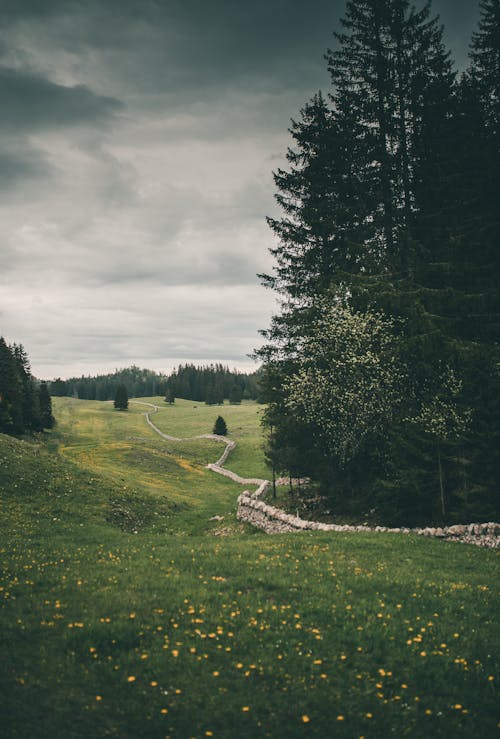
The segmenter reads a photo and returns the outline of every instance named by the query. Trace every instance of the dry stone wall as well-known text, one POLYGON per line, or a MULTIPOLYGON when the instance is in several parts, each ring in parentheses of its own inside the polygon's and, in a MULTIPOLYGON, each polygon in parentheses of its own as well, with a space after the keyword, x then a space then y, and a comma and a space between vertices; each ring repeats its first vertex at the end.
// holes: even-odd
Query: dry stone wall
POLYGON ((482 523, 463 525, 455 525, 446 527, 406 528, 390 528, 382 526, 371 527, 362 525, 356 526, 323 523, 305 520, 265 503, 260 499, 269 487, 269 483, 266 489, 250 494, 247 490, 238 497, 237 519, 246 522, 270 534, 305 531, 317 531, 343 533, 348 532, 379 532, 383 533, 412 534, 438 538, 449 541, 455 541, 493 548, 498 548, 500 544, 500 524, 494 523, 482 523))
MULTIPOLYGON (((287 513, 277 508, 264 503, 262 499, 271 487, 270 481, 244 478, 223 467, 230 453, 235 447, 235 442, 223 436, 211 434, 206 434, 191 438, 208 438, 225 444, 224 452, 215 463, 208 464, 207 468, 242 485, 257 485, 257 490, 252 493, 246 491, 238 497, 237 519, 246 522, 270 534, 305 531, 343 532, 373 532, 414 534, 438 538, 449 541, 456 541, 494 548, 500 548, 500 523, 482 523, 444 527, 408 528, 397 528, 342 525, 308 521, 287 513)), ((150 414, 158 413, 159 407, 146 402, 130 401, 137 404, 147 406, 154 410, 145 413, 146 420, 150 427, 165 440, 174 441, 181 441, 182 439, 164 433, 151 421, 150 414)), ((276 482, 284 485, 289 481, 285 478, 276 482)), ((304 484, 307 480, 296 481, 304 484)))

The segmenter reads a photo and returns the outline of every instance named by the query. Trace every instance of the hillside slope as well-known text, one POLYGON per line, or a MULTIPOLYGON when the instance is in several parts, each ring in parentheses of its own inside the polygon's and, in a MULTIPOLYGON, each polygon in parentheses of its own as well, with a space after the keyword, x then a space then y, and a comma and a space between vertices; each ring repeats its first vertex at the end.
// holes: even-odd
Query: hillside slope
MULTIPOLYGON (((204 521, 208 508, 194 504, 197 492, 191 489, 191 503, 182 504, 182 490, 175 498, 129 485, 125 471, 123 480, 85 468, 79 455, 79 466, 36 445, 0 436, 1 539, 0 608, 0 687, 3 734, 9 738, 83 737, 242 737, 363 736, 492 736, 498 720, 495 687, 498 665, 498 553, 407 536, 298 534, 272 537, 229 525, 226 537, 214 536, 216 523, 194 526, 194 515, 204 521)), ((239 489, 232 487, 221 495, 236 497, 239 489)), ((123 423, 137 423, 131 414, 123 423)), ((188 481, 197 473, 187 468, 188 481)), ((207 496, 202 485, 197 495, 207 496)))

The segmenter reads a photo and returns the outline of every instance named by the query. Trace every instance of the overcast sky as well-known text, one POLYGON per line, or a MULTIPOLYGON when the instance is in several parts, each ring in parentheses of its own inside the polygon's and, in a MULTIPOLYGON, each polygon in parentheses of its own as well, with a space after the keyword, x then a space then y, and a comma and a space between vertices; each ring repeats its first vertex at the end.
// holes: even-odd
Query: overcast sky
MULTIPOLYGON (((42 378, 104 372, 135 364, 168 373, 179 362, 221 361, 245 369, 253 366, 247 356, 261 341, 257 331, 268 326, 274 296, 261 287, 255 274, 272 269, 268 248, 275 245, 264 216, 274 214, 272 171, 281 165, 289 140, 288 123, 315 91, 329 88, 323 55, 346 5, 343 0, 17 0, 0 0, 0 336, 26 346, 35 376, 42 378)), ((447 28, 447 42, 461 65, 479 13, 476 0, 435 0, 433 6, 447 28)))

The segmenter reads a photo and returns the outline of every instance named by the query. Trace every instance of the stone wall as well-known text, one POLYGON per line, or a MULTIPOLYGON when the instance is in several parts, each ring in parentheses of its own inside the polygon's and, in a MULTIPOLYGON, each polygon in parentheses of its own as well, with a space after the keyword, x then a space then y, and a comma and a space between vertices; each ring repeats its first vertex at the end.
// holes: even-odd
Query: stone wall
POLYGON ((356 526, 329 524, 304 520, 265 503, 260 498, 269 490, 269 482, 266 487, 262 486, 253 495, 246 491, 239 496, 238 501, 237 516, 238 520, 246 522, 270 534, 304 531, 308 530, 340 533, 349 532, 375 532, 405 534, 414 534, 438 538, 449 541, 456 541, 494 548, 498 548, 500 544, 500 524, 494 523, 484 523, 432 528, 391 528, 380 526, 372 527, 360 525, 356 526))

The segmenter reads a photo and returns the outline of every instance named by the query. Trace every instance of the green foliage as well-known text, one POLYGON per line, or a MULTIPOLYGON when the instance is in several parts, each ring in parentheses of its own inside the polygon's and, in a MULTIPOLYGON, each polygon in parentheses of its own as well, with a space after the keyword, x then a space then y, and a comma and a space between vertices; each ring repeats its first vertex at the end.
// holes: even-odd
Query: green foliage
POLYGON ((51 409, 51 400, 45 383, 38 384, 32 376, 29 359, 22 345, 16 345, 8 346, 4 339, 0 336, 0 432, 12 434, 30 433, 52 428, 54 421, 51 409))
POLYGON ((326 455, 332 455, 342 468, 359 456, 367 438, 384 434, 402 404, 404 388, 408 386, 407 373, 397 358, 392 323, 376 314, 356 313, 350 308, 339 305, 332 307, 325 302, 318 306, 320 316, 298 348, 299 359, 296 371, 284 384, 288 405, 296 417, 311 429, 316 443, 326 455))
POLYGON ((123 383, 117 387, 115 395, 114 403, 114 407, 119 410, 126 410, 128 407, 128 395, 126 387, 123 383))
POLYGON ((50 389, 52 396, 57 397, 69 396, 81 399, 105 401, 114 399, 118 385, 125 385, 129 397, 142 397, 154 395, 165 391, 166 383, 166 376, 147 369, 142 369, 134 365, 129 368, 122 368, 112 373, 94 376, 85 376, 70 378, 66 380, 56 379, 50 383, 50 389))
POLYGON ((226 423, 223 417, 219 415, 215 421, 213 429, 213 433, 217 435, 221 435, 225 436, 228 431, 226 423))
POLYGON ((274 274, 262 276, 263 282, 281 296, 281 309, 264 333, 268 343, 256 353, 264 360, 263 398, 270 404, 265 418, 270 435, 266 454, 273 469, 290 467, 297 456, 308 459, 294 464, 295 469, 312 468, 311 475, 337 499, 345 493, 358 498, 358 513, 371 497, 389 514, 419 521, 423 511, 442 517, 474 508, 481 517, 500 514, 500 501, 493 480, 500 474, 498 444, 500 417, 489 413, 499 393, 500 327, 498 182, 500 178, 498 0, 484 0, 479 31, 473 37, 471 67, 457 83, 438 19, 430 17, 430 3, 416 11, 407 0, 348 0, 336 48, 326 54, 333 85, 328 99, 316 94, 292 124, 293 147, 287 152, 289 170, 279 169, 274 176, 283 217, 268 221, 280 242, 271 252, 275 258, 274 274), (367 349, 366 361, 359 361, 356 325, 366 314, 392 320, 393 365, 380 363, 380 348, 367 349), (338 349, 317 313, 336 311, 339 305, 348 305, 353 318, 338 349), (401 412, 397 412, 403 379, 407 380, 401 412), (442 378, 454 376, 454 392, 442 378), (440 514, 436 514, 435 499, 441 499, 440 514), (363 454, 362 473, 356 453, 363 454))
POLYGON ((170 376, 167 381, 167 388, 177 397, 201 402, 205 402, 209 405, 223 404, 224 399, 230 399, 230 402, 240 402, 242 398, 254 400, 257 396, 257 373, 245 374, 230 370, 221 364, 215 364, 197 367, 193 365, 186 364, 177 368, 170 376))
POLYGON ((231 389, 229 395, 229 403, 234 405, 235 404, 241 404, 243 397, 243 389, 240 385, 234 384, 231 389))

